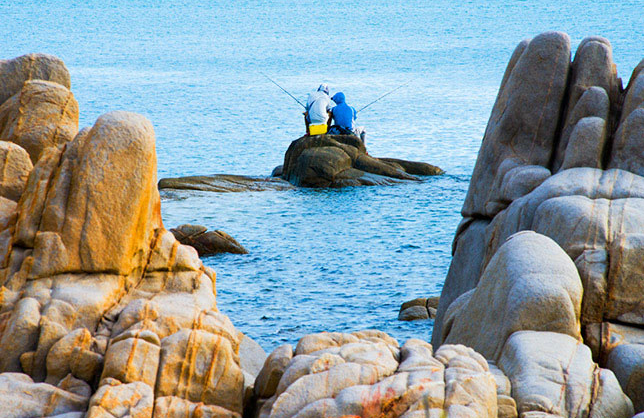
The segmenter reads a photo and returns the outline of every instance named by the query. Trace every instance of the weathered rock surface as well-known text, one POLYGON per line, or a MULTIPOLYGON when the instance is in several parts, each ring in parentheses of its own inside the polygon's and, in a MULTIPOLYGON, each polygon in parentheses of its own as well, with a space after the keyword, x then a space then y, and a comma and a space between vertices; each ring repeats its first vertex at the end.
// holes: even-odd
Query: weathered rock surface
POLYGON ((466 347, 445 345, 433 356, 432 346, 420 340, 410 339, 401 347, 386 334, 374 331, 363 331, 350 334, 326 333, 307 335, 300 340, 294 352, 290 345, 279 347, 268 358, 255 383, 255 392, 259 397, 259 417, 384 417, 497 417, 497 393, 495 379, 483 357, 466 347))
POLYGON ((562 417, 620 417, 627 418, 633 416, 633 408, 630 400, 623 393, 611 370, 601 369, 592 361, 589 348, 576 339, 564 334, 547 332, 521 331, 513 334, 505 345, 498 364, 510 380, 514 397, 520 414, 539 411, 562 417))
POLYGON ((73 95, 66 87, 53 82, 38 80, 26 81, 20 92, 4 102, 0 107, 0 140, 14 142, 26 150, 34 164, 38 161, 45 148, 58 146, 72 140, 78 132, 78 122, 79 114, 78 105, 73 95))
POLYGON ((293 185, 286 181, 276 177, 256 177, 220 174, 209 176, 192 176, 176 178, 165 178, 160 180, 158 186, 160 190, 168 189, 185 190, 194 190, 218 192, 274 191, 289 190, 294 189, 293 185))
POLYGON ((29 175, 33 167, 28 154, 23 148, 10 142, 0 141, 0 194, 3 198, 11 200, 17 203, 22 195, 29 175))
POLYGON ((631 397, 637 413, 644 410, 641 370, 644 366, 644 353, 639 349, 644 341, 644 277, 642 262, 644 251, 644 158, 642 153, 644 88, 643 63, 635 69, 625 92, 613 63, 610 43, 602 37, 587 38, 578 46, 574 61, 570 63, 568 40, 564 34, 548 33, 519 44, 508 65, 486 132, 462 211, 464 218, 454 238, 452 263, 440 299, 432 339, 435 349, 444 342, 468 344, 501 367, 513 383, 512 395, 522 416, 632 416, 625 394, 631 397), (510 251, 509 247, 528 238, 533 243, 510 251))
POLYGON ((2 416, 10 418, 53 417, 67 414, 71 417, 80 418, 87 408, 90 392, 89 384, 71 378, 61 381, 58 386, 42 383, 36 383, 27 375, 19 373, 0 373, 0 400, 2 404, 2 416))
POLYGON ((551 331, 569 335, 576 339, 581 340, 579 318, 581 306, 582 286, 574 263, 554 241, 542 235, 527 231, 512 235, 497 252, 484 271, 476 288, 460 297, 467 296, 467 300, 459 309, 452 312, 447 311, 442 330, 445 343, 458 343, 470 346, 490 360, 498 361, 506 341, 514 332, 524 330, 551 331))
POLYGON ((405 180, 420 180, 412 174, 423 175, 436 175, 444 173, 441 169, 426 163, 412 162, 388 158, 378 159, 368 155, 364 143, 357 137, 350 135, 318 135, 316 136, 305 136, 293 141, 286 152, 282 172, 282 178, 297 186, 308 187, 339 187, 365 185, 375 185, 390 184, 405 180))
POLYGON ((622 344, 613 349, 609 355, 607 365, 615 374, 618 380, 625 392, 631 399, 635 407, 636 412, 644 410, 644 363, 642 359, 644 356, 644 344, 639 344, 622 344))
POLYGON ((232 237, 226 233, 218 230, 208 231, 205 226, 185 224, 169 230, 181 244, 191 246, 197 250, 199 256, 205 256, 222 253, 247 254, 247 250, 232 237))
POLYGON ((506 160, 513 160, 520 165, 538 165, 546 167, 552 156, 560 110, 564 101, 570 63, 570 41, 568 35, 558 32, 550 32, 538 36, 530 41, 519 44, 510 62, 489 121, 473 173, 468 192, 462 211, 464 217, 470 217, 474 215, 495 216, 496 208, 486 210, 486 205, 495 192, 493 188, 501 164, 506 160))
MULTIPOLYGON (((5 157, 0 200, 0 351, 0 399, 14 417, 57 416, 68 418, 92 417, 213 416, 241 417, 243 409, 245 383, 259 367, 258 349, 248 345, 248 341, 215 306, 215 272, 202 264, 195 249, 180 244, 162 225, 156 178, 155 138, 151 123, 139 115, 116 111, 100 117, 92 128, 83 130, 71 140, 54 141, 45 123, 34 119, 29 142, 41 146, 40 155, 32 169, 26 151, 15 144, 1 142, 5 157), (256 358, 241 362, 239 355, 242 351, 256 358)), ((30 88, 63 89, 48 82, 27 82, 21 93, 30 88)), ((25 103, 24 114, 37 114, 41 101, 36 100, 25 103)))
POLYGON ((25 82, 29 80, 39 80, 52 81, 70 89, 70 75, 64 63, 57 57, 45 54, 30 54, 7 60, 0 60, 0 104, 4 103, 7 99, 16 94, 22 89, 25 82))

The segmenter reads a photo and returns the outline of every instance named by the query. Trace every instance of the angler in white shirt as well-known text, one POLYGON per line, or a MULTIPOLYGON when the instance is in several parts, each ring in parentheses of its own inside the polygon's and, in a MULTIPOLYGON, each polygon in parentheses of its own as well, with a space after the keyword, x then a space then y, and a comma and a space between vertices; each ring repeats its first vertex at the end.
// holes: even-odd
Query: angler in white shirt
POLYGON ((317 91, 309 94, 306 107, 305 120, 307 124, 307 134, 314 135, 324 134, 327 132, 329 117, 329 112, 333 106, 333 102, 329 96, 329 88, 327 84, 323 83, 318 87, 317 91))

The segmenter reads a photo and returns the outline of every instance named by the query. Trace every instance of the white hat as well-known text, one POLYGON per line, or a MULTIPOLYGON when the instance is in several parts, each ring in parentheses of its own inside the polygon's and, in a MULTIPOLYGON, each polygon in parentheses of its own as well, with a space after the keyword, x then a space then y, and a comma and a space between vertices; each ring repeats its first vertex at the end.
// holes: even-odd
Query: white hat
POLYGON ((328 84, 324 83, 323 83, 318 87, 318 91, 322 91, 328 95, 329 93, 329 89, 328 84))

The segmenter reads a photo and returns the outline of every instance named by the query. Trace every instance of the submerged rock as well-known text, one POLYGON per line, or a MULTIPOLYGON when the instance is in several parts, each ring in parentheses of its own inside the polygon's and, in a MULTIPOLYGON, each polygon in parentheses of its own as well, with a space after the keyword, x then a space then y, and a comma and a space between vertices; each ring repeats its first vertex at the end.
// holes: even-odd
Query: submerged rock
POLYGON ((247 254, 247 250, 232 237, 224 232, 219 230, 209 231, 205 226, 185 224, 169 230, 181 244, 191 246, 197 250, 199 256, 205 256, 222 253, 247 254))
POLYGON ((436 175, 444 173, 441 169, 430 164, 393 159, 378 159, 368 155, 364 143, 358 137, 351 135, 319 135, 315 136, 304 136, 292 142, 286 153, 281 175, 284 179, 297 186, 306 187, 338 187, 368 185, 380 185, 391 184, 406 180, 419 181, 414 175, 436 175))
POLYGON ((294 186, 286 181, 276 177, 257 177, 220 174, 209 176, 193 176, 174 178, 165 178, 160 180, 158 185, 159 189, 195 190, 217 192, 237 192, 260 191, 277 191, 294 189, 294 186))

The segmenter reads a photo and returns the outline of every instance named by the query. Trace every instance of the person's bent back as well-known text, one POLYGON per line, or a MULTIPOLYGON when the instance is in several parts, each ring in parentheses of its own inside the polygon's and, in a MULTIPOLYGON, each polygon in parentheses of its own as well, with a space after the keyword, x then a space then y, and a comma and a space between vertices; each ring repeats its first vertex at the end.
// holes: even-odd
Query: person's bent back
POLYGON ((307 113, 307 123, 308 121, 307 131, 312 135, 327 133, 327 124, 329 117, 328 113, 331 108, 331 100, 329 96, 328 84, 321 84, 316 92, 310 93, 308 97, 306 109, 307 113))
POLYGON ((339 92, 334 95, 332 99, 337 105, 331 109, 332 115, 335 125, 337 125, 348 130, 353 130, 353 122, 356 117, 356 113, 355 109, 347 104, 345 100, 345 95, 341 92, 339 92))
MULTIPOLYGON (((345 95, 341 92, 339 92, 334 95, 332 99, 337 105, 331 109, 334 124, 341 129, 337 129, 339 132, 343 131, 357 135, 364 141, 365 139, 365 131, 363 127, 357 127, 353 125, 357 117, 357 113, 355 109, 347 104, 345 95)), ((332 126, 332 131, 335 132, 335 131, 332 126)))

